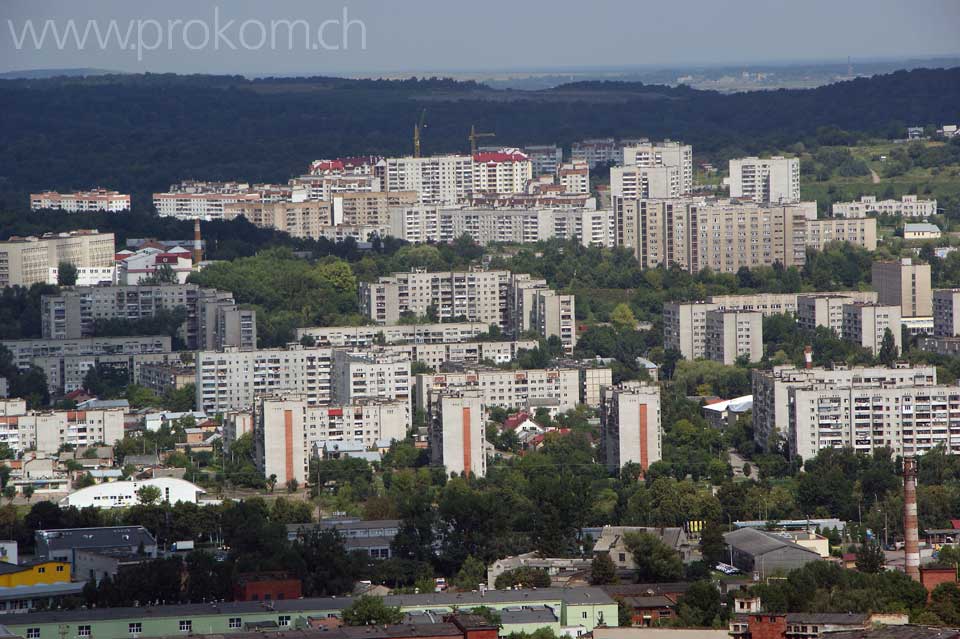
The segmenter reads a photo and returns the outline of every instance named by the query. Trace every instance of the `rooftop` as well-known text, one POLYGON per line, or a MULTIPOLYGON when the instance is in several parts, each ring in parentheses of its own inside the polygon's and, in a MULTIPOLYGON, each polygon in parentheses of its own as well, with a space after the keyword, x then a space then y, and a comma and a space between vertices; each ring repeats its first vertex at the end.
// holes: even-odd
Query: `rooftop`
POLYGON ((819 557, 818 553, 776 535, 751 528, 742 528, 732 532, 724 533, 724 539, 727 544, 738 550, 754 556, 760 556, 780 549, 789 548, 805 552, 819 557))

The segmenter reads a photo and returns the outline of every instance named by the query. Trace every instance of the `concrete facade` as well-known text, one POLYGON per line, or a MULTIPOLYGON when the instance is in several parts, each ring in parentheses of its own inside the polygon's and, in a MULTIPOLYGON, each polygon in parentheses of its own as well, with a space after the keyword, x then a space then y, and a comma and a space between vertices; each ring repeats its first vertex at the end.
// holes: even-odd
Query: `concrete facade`
POLYGON ((911 258, 904 258, 898 262, 874 262, 872 266, 872 285, 878 292, 878 303, 888 305, 901 305, 901 317, 927 317, 933 314, 931 279, 931 268, 929 264, 914 263, 911 258))
POLYGON ((64 233, 49 233, 39 237, 24 237, 12 236, 8 240, 0 242, 0 288, 10 286, 30 286, 37 283, 46 283, 51 269, 56 269, 60 262, 67 262, 78 268, 96 269, 114 266, 115 245, 114 233, 101 233, 95 230, 78 230, 64 233))
POLYGON ((432 392, 429 428, 431 460, 434 465, 445 467, 447 473, 470 475, 484 477, 486 473, 485 413, 482 393, 478 390, 461 390, 437 389, 432 392))
POLYGON ((843 324, 842 335, 843 339, 869 350, 876 356, 880 352, 885 333, 888 329, 893 337, 898 355, 902 349, 902 336, 900 316, 900 306, 895 306, 875 304, 849 303, 842 306, 843 324))
POLYGON ((800 201, 800 158, 786 158, 779 155, 766 159, 760 159, 756 157, 738 158, 729 160, 730 196, 734 198, 747 198, 759 203, 791 203, 800 201))
POLYGON ((705 357, 732 367, 740 357, 745 357, 749 363, 760 361, 763 355, 762 314, 755 311, 711 310, 706 312, 705 323, 705 357))
POLYGON ((642 471, 646 471, 652 463, 660 460, 662 455, 662 438, 659 384, 627 383, 620 386, 608 387, 603 390, 603 401, 601 405, 601 446, 609 469, 617 470, 631 463, 638 464, 642 471))

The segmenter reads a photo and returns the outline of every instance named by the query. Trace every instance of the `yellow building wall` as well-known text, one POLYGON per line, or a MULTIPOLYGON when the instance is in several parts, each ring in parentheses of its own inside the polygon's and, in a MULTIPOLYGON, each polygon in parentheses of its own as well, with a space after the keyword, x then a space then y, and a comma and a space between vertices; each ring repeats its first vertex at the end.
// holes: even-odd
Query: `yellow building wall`
POLYGON ((0 575, 0 588, 5 587, 30 586, 45 584, 50 584, 71 581, 70 564, 65 562, 51 561, 22 567, 25 568, 19 572, 0 575))

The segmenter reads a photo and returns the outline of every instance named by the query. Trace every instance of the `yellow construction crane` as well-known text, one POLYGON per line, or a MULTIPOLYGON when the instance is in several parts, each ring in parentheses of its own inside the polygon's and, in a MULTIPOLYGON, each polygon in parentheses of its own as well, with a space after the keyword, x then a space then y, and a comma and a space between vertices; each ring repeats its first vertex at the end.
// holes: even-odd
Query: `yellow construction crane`
POLYGON ((421 130, 426 127, 425 122, 426 109, 422 109, 418 122, 415 124, 413 136, 414 152, 414 157, 418 158, 421 157, 421 130))
POLYGON ((495 137, 495 133, 489 132, 476 132, 475 127, 471 125, 470 133, 468 139, 471 145, 471 155, 475 155, 477 151, 476 146, 476 141, 481 138, 488 137, 495 137))

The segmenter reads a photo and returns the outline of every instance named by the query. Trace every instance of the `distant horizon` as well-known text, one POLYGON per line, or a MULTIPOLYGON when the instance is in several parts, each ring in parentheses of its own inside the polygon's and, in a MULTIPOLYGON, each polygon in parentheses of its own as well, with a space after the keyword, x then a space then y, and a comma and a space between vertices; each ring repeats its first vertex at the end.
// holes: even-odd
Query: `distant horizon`
MULTIPOLYGON (((494 74, 519 74, 562 75, 570 73, 629 73, 633 71, 675 71, 701 69, 722 69, 744 67, 789 68, 793 67, 847 65, 847 58, 811 58, 807 59, 793 59, 662 64, 556 66, 519 66, 495 68, 415 68, 391 70, 378 69, 335 72, 316 71, 262 72, 253 73, 221 71, 132 70, 89 67, 25 67, 0 72, 0 76, 10 76, 23 73, 61 73, 94 72, 98 75, 114 74, 123 75, 159 74, 226 76, 238 75, 252 79, 275 77, 290 78, 331 77, 346 79, 363 79, 381 76, 432 77, 440 74, 463 75, 494 74)), ((851 57, 849 61, 856 71, 857 64, 865 65, 949 61, 955 63, 943 68, 953 68, 960 65, 960 50, 956 53, 901 56, 878 56, 859 58, 851 57)))

